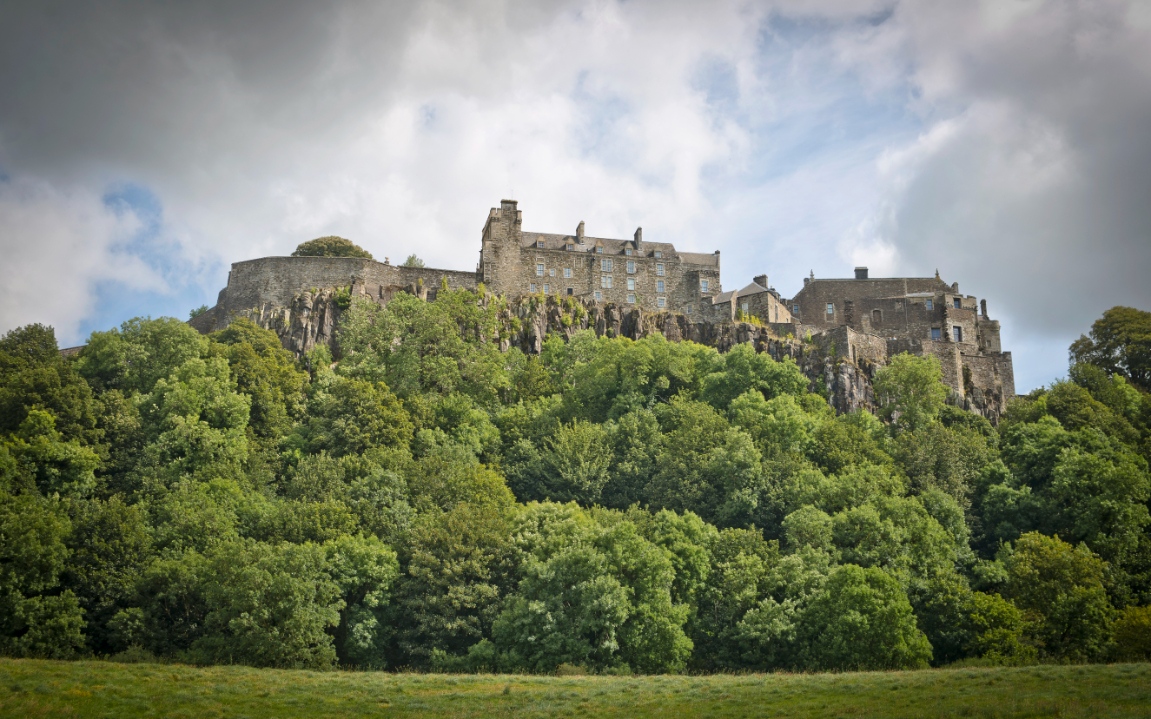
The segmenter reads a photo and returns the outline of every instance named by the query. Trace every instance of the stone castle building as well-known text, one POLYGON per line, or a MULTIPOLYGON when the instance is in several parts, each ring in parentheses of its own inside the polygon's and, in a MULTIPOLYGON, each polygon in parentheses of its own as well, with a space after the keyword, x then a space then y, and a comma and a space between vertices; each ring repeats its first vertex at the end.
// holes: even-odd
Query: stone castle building
MULTIPOLYGON (((947 285, 937 275, 933 278, 869 278, 867 268, 856 268, 854 279, 805 279, 802 289, 791 300, 781 296, 762 274, 739 290, 722 290, 719 250, 710 254, 680 251, 671 243, 645 241, 640 227, 630 240, 586 236, 582 220, 572 235, 524 231, 522 213, 514 200, 503 200, 498 208, 492 208, 483 227, 479 262, 474 272, 399 266, 366 258, 270 257, 234 263, 215 307, 190 322, 203 333, 223 328, 236 316, 256 317, 262 326, 278 328, 286 346, 292 324, 315 313, 322 288, 351 288, 352 293, 385 303, 399 290, 433 301, 439 287, 475 289, 482 283, 489 291, 512 298, 532 294, 569 297, 614 313, 676 314, 678 327, 750 322, 780 337, 821 336, 844 360, 876 367, 902 351, 938 357, 947 383, 966 406, 977 411, 993 406, 996 415, 1015 394, 1011 354, 1001 350, 999 323, 987 316, 986 301, 959 292, 958 284, 947 285)), ((329 312, 319 333, 331 338, 337 313, 329 312)), ((708 332, 677 332, 677 337, 708 336, 708 332)))

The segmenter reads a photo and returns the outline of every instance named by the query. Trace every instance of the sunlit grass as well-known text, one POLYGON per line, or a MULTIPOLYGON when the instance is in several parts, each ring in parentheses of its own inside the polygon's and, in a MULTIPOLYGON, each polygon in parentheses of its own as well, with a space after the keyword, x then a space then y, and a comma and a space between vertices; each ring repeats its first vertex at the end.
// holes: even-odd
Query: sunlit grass
POLYGON ((378 717, 382 716, 475 717, 569 717, 592 716, 651 717, 909 717, 1151 717, 1151 664, 1005 668, 972 668, 910 672, 827 674, 765 674, 633 677, 394 674, 379 672, 322 672, 250 669, 245 667, 207 667, 0 659, 0 716, 137 717, 378 717))

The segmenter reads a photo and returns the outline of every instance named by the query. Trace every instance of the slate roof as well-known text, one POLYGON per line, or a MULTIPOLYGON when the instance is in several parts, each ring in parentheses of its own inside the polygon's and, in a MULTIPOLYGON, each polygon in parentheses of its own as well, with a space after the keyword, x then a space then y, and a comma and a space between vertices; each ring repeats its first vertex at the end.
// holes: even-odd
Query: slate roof
MULTIPOLYGON (((574 235, 529 232, 523 232, 523 249, 536 248, 538 242, 543 241, 545 250, 558 250, 565 251, 568 244, 574 245, 574 252, 587 252, 594 253, 597 245, 603 245, 605 255, 623 255, 626 247, 634 247, 634 241, 626 240, 585 236, 581 245, 574 235)), ((634 253, 634 257, 654 257, 654 251, 660 251, 664 259, 673 259, 677 257, 684 262, 705 265, 716 265, 716 255, 697 253, 677 253, 672 243, 646 241, 642 242, 642 250, 634 253)))

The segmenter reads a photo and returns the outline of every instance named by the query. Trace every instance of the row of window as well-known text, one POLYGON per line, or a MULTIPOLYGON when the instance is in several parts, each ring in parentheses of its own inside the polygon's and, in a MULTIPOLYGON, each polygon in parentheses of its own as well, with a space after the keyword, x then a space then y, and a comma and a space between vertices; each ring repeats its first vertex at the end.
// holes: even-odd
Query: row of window
MULTIPOLYGON (((826 310, 829 315, 834 314, 834 303, 826 303, 826 310)), ((933 301, 929 299, 925 301, 925 309, 929 310, 933 310, 933 301)), ((954 308, 961 309, 961 300, 958 298, 953 298, 954 308)), ((799 304, 793 304, 794 314, 798 315, 799 311, 799 304)))
MULTIPOLYGON (((657 297, 657 306, 660 308, 666 308, 666 297, 657 297)), ((594 293, 594 297, 596 301, 603 301, 603 292, 597 289, 594 293)), ((626 302, 633 305, 636 301, 636 295, 629 293, 626 298, 626 302)), ((605 286, 610 288, 610 282, 605 286)), ((690 308, 688 308, 688 313, 690 313, 690 308)))
MULTIPOLYGON (((952 327, 953 342, 962 342, 963 340, 962 327, 952 327)), ((931 339, 937 341, 941 340, 941 336, 942 332, 940 328, 931 328, 931 339)))

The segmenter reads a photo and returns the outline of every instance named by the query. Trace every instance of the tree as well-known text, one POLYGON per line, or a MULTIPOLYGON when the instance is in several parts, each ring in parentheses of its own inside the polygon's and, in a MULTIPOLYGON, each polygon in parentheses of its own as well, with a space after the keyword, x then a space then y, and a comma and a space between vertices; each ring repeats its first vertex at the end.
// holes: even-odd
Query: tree
POLYGON ((1007 594, 1024 613, 1031 624, 1031 633, 1043 656, 1072 661, 1088 661, 1103 656, 1111 641, 1113 611, 1103 585, 1105 563, 1084 546, 1074 547, 1058 538, 1033 532, 1021 536, 1003 560, 1008 573, 1007 594))
POLYGON ((59 577, 65 567, 69 551, 65 543, 71 525, 58 504, 30 494, 13 496, 0 492, 0 652, 10 655, 51 658, 69 658, 83 651, 83 613, 72 591, 59 591, 59 577))
POLYGON ((906 595, 897 580, 878 568, 863 568, 849 564, 834 568, 822 589, 803 613, 799 633, 806 665, 815 670, 913 669, 926 667, 932 656, 932 647, 917 625, 906 595))
POLYGON ((1070 364, 1085 363, 1095 365, 1109 374, 1122 376, 1135 385, 1145 390, 1151 390, 1151 313, 1128 307, 1116 306, 1104 312, 1103 317, 1093 323, 1089 336, 1082 336, 1069 347, 1070 364))
POLYGON ((424 268, 425 264, 414 252, 407 257, 403 264, 404 267, 419 268, 424 268))
POLYGON ((923 428, 935 418, 947 397, 949 391, 942 383, 942 372, 938 359, 933 356, 917 357, 905 352, 891 359, 890 363, 877 371, 873 383, 875 391, 881 402, 880 414, 885 418, 891 419, 897 428, 903 430, 913 430, 923 428))
POLYGON ((53 328, 35 324, 13 330, 0 339, 0 434, 17 431, 32 410, 48 411, 54 418, 55 428, 66 441, 75 440, 88 445, 97 445, 103 434, 96 425, 99 408, 87 383, 74 370, 72 364, 59 355, 53 328))
POLYGON ((308 241, 300 244, 292 254, 293 257, 351 257, 372 259, 372 255, 357 245, 346 239, 336 236, 327 236, 308 241))
POLYGON ((137 317, 122 323, 119 329, 114 328, 106 332, 94 332, 90 335, 88 343, 79 354, 76 365, 77 372, 82 376, 99 392, 117 388, 126 394, 150 392, 157 381, 170 375, 190 359, 202 357, 207 350, 209 341, 186 323, 170 317, 154 319, 137 317))
POLYGON ((491 636, 491 628, 511 587, 513 554, 505 514, 495 508, 461 505, 445 513, 431 512, 416 522, 403 550, 406 567, 397 585, 396 624, 398 628, 397 643, 402 660, 424 666, 429 664, 435 651, 461 657, 471 645, 491 636))

